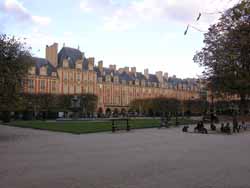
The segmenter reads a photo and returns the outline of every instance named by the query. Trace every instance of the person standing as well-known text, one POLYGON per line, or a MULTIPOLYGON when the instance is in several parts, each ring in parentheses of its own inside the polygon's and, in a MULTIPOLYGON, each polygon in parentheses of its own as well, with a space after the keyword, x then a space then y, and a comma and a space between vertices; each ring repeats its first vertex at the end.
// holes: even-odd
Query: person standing
POLYGON ((233 121, 233 131, 235 134, 236 130, 239 134, 239 132, 238 122, 236 116, 234 116, 233 121))

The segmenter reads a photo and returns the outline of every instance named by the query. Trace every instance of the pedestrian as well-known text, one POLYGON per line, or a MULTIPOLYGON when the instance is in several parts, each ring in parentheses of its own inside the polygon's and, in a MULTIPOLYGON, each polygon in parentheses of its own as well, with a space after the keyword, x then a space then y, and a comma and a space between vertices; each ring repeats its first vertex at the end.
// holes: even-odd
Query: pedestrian
POLYGON ((236 115, 233 119, 233 132, 235 133, 237 131, 239 133, 238 121, 237 120, 236 115))
POLYGON ((225 127, 224 130, 225 133, 231 134, 231 130, 229 122, 227 122, 225 127))
POLYGON ((222 122, 221 127, 220 129, 222 133, 225 132, 224 128, 225 130, 224 126, 224 122, 223 124, 222 122))
POLYGON ((246 132, 247 128, 247 124, 246 126, 245 121, 242 121, 242 127, 246 132))

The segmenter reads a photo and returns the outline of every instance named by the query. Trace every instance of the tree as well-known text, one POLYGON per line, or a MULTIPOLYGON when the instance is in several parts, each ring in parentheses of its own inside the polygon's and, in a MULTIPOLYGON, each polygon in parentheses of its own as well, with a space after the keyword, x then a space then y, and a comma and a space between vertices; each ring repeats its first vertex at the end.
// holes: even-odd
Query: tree
POLYGON ((92 114, 96 111, 98 98, 96 95, 92 94, 84 94, 86 95, 81 95, 80 98, 80 102, 81 100, 80 105, 82 110, 83 109, 84 112, 88 114, 92 114))
POLYGON ((207 101, 205 100, 195 99, 197 100, 189 100, 183 101, 183 106, 185 110, 184 111, 190 115, 194 115, 194 114, 198 115, 202 115, 206 113, 208 109, 208 105, 209 106, 207 101))
POLYGON ((205 47, 203 47, 201 51, 196 53, 194 57, 194 62, 198 63, 205 68, 204 73, 204 78, 208 81, 208 85, 213 94, 220 95, 239 96, 241 103, 240 107, 242 114, 245 110, 246 106, 246 100, 249 96, 250 92, 250 53, 250 2, 246 0, 242 0, 241 2, 224 12, 218 22, 210 27, 204 38, 205 47))
POLYGON ((15 110, 19 105, 21 97, 20 97, 22 82, 27 74, 30 67, 33 61, 31 55, 29 51, 30 49, 25 47, 24 43, 14 37, 9 37, 3 34, 0 34, 0 111, 2 111, 3 121, 7 122, 10 121, 10 112, 15 110))
POLYGON ((169 115, 177 115, 180 109, 180 102, 176 99, 172 98, 158 97, 159 98, 141 99, 136 99, 132 101, 131 100, 130 106, 133 110, 141 112, 143 111, 147 113, 148 115, 152 115, 154 114, 160 116, 168 114, 169 115))

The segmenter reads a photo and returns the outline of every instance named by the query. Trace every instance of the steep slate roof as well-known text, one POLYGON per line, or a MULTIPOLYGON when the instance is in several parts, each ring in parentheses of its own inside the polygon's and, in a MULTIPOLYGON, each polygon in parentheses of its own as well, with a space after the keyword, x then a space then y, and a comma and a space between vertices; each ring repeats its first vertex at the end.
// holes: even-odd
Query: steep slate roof
MULTIPOLYGON (((63 63, 64 58, 65 59, 68 59, 69 63, 69 67, 71 68, 75 68, 75 63, 78 59, 82 59, 83 55, 81 51, 80 50, 68 47, 63 47, 58 54, 58 67, 61 67, 63 63)), ((86 68, 86 65, 83 66, 83 68, 86 68)), ((85 60, 84 64, 87 62, 85 60)))
POLYGON ((140 72, 137 72, 136 74, 136 78, 139 80, 146 80, 146 77, 144 76, 145 75, 140 72))
POLYGON ((183 80, 179 78, 169 77, 168 82, 171 83, 171 84, 176 86, 177 85, 180 83, 183 83, 183 80))
POLYGON ((47 66, 47 70, 48 76, 51 76, 52 74, 52 72, 56 72, 57 74, 57 71, 55 67, 53 67, 49 61, 43 58, 33 57, 34 61, 35 61, 36 75, 40 75, 40 68, 44 66, 47 66))
POLYGON ((121 81, 124 80, 129 81, 133 81, 134 80, 132 76, 128 74, 124 71, 125 72, 123 72, 119 74, 118 73, 119 78, 121 81))
POLYGON ((159 81, 156 75, 150 74, 149 73, 149 77, 148 81, 150 82, 154 82, 159 83, 159 81))
MULTIPOLYGON (((136 72, 136 74, 128 73, 127 74, 124 70, 121 74, 119 71, 115 71, 105 67, 103 67, 104 74, 101 74, 98 67, 94 65, 94 70, 97 74, 97 77, 101 77, 103 78, 107 75, 118 76, 120 83, 123 79, 124 80, 128 82, 130 81, 134 81, 137 79, 141 81, 141 80, 145 80, 147 85, 148 82, 151 82, 159 84, 159 81, 156 75, 152 74, 149 74, 149 78, 147 80, 143 73, 139 72, 136 72)), ((68 59, 70 68, 75 68, 75 62, 78 60, 83 58, 83 65, 83 70, 88 70, 88 60, 84 57, 83 57, 83 53, 80 50, 68 47, 63 47, 58 54, 58 67, 61 67, 64 59, 68 59)), ((39 75, 40 68, 43 66, 47 66, 48 70, 48 74, 50 77, 52 72, 57 72, 56 68, 53 67, 49 61, 43 58, 33 58, 36 62, 36 74, 39 75)), ((186 84, 190 88, 191 85, 196 85, 198 84, 194 81, 186 79, 181 79, 174 77, 170 77, 167 79, 163 77, 163 81, 171 86, 176 86, 181 83, 182 84, 186 84)))

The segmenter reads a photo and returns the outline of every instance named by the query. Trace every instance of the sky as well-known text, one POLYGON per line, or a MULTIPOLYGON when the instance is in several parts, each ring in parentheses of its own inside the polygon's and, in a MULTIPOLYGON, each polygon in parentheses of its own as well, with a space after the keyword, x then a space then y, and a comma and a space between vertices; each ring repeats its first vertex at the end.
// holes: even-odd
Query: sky
POLYGON ((201 76, 202 67, 194 63, 192 59, 196 52, 204 46, 203 41, 204 32, 206 32, 210 25, 216 22, 220 16, 219 12, 223 11, 233 6, 238 0, 52 0, 0 0, 0 33, 4 33, 9 35, 13 35, 26 42, 28 46, 32 47, 32 55, 38 57, 45 57, 45 46, 57 42, 60 50, 64 45, 68 47, 78 48, 85 53, 85 57, 95 57, 96 65, 99 60, 103 60, 104 66, 108 67, 111 64, 116 64, 118 68, 127 66, 132 67, 136 66, 138 72, 143 72, 144 68, 148 68, 150 73, 154 73, 158 71, 168 72, 170 76, 175 75, 180 78, 195 77, 201 76), (184 32, 188 24, 198 29, 190 28, 185 36, 184 32), (199 13, 202 13, 200 19, 196 22, 199 13))

